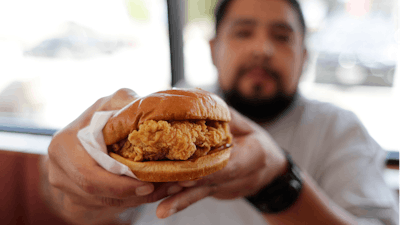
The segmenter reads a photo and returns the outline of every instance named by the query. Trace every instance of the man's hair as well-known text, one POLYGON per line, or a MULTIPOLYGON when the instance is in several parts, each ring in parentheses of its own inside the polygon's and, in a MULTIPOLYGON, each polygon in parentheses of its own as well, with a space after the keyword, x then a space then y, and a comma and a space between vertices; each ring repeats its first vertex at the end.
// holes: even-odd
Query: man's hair
MULTIPOLYGON (((217 35, 217 33, 219 28, 221 24, 223 18, 230 4, 233 0, 219 0, 216 5, 215 8, 214 12, 215 16, 216 24, 215 30, 217 35)), ((306 27, 304 17, 301 9, 299 4, 297 0, 284 0, 289 3, 297 13, 298 14, 298 18, 301 24, 303 37, 305 37, 306 31, 306 27)))

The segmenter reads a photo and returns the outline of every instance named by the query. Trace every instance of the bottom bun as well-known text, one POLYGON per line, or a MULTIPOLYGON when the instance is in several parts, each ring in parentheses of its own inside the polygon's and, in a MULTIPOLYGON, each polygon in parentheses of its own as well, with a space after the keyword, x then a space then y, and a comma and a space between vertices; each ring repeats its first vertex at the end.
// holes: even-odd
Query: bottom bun
POLYGON ((207 155, 193 159, 182 161, 157 161, 135 162, 112 152, 109 153, 111 157, 129 167, 139 180, 150 182, 169 182, 189 180, 195 180, 203 176, 205 176, 220 170, 225 167, 229 159, 231 147, 220 150, 218 149, 210 151, 207 155))

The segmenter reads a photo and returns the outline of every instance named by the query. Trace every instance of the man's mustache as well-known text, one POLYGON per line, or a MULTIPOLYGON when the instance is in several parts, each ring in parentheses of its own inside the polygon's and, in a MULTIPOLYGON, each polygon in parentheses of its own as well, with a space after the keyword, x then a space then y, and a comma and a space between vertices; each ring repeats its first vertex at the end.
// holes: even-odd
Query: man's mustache
POLYGON ((274 80, 279 81, 281 78, 280 73, 274 69, 269 65, 260 65, 252 64, 252 65, 240 68, 237 75, 237 80, 244 76, 246 74, 250 71, 256 68, 260 68, 264 70, 264 72, 273 78, 274 80))

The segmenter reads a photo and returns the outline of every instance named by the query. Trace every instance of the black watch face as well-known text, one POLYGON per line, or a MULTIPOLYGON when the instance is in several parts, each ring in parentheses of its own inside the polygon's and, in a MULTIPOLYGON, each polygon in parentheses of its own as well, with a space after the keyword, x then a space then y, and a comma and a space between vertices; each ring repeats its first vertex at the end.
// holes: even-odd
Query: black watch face
POLYGON ((302 182, 301 178, 300 171, 296 166, 292 164, 288 173, 281 177, 275 180, 269 185, 262 190, 255 196, 248 198, 249 201, 260 211, 264 213, 276 213, 284 211, 295 203, 299 195, 302 188, 302 182))

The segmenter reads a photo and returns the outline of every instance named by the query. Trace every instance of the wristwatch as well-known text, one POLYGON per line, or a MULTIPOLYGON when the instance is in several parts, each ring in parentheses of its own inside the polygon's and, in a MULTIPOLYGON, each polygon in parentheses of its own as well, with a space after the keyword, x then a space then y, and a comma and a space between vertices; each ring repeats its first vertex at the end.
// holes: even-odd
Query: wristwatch
POLYGON ((245 198, 262 213, 268 213, 272 214, 281 212, 287 209, 295 203, 299 196, 302 189, 303 183, 300 172, 300 169, 296 166, 292 160, 290 154, 285 152, 285 155, 288 162, 287 169, 284 175, 278 177, 256 194, 245 198))

